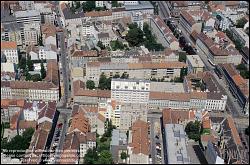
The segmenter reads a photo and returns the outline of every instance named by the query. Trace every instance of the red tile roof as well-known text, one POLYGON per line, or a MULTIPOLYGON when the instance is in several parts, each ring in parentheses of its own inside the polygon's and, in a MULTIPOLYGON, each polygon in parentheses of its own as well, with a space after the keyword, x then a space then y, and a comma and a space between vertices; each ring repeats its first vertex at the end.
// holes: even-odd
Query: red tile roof
POLYGON ((14 41, 1 41, 1 50, 12 49, 17 49, 17 43, 14 41))
POLYGON ((139 154, 141 153, 145 155, 149 155, 150 143, 149 144, 148 131, 148 123, 145 122, 141 120, 137 120, 133 123, 132 128, 132 143, 129 144, 129 146, 133 148, 132 149, 133 154, 139 154))
POLYGON ((233 119, 232 120, 232 116, 228 116, 227 118, 229 126, 231 130, 231 132, 233 136, 232 138, 233 138, 235 143, 240 146, 242 146, 242 144, 239 134, 237 130, 233 119))
POLYGON ((89 122, 87 118, 85 117, 85 113, 81 110, 80 110, 72 117, 71 122, 71 124, 69 128, 69 132, 71 132, 75 130, 76 129, 80 131, 81 132, 86 134, 89 130, 89 122))
POLYGON ((190 26, 194 25, 196 22, 194 19, 187 11, 183 10, 182 10, 180 14, 186 21, 190 26))

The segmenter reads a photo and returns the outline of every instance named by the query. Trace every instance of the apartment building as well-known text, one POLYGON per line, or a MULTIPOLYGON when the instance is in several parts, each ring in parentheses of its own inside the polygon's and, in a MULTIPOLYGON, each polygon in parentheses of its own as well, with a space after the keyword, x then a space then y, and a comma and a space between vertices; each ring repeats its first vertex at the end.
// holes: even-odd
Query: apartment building
POLYGON ((129 160, 129 164, 149 164, 149 157, 150 143, 148 135, 148 131, 149 127, 147 122, 139 120, 137 120, 133 123, 132 128, 129 132, 128 145, 128 154, 130 159, 129 160))
POLYGON ((169 11, 169 15, 170 13, 171 17, 174 17, 178 19, 180 15, 180 12, 184 10, 199 10, 201 7, 201 3, 203 2, 199 1, 170 1, 168 2, 167 3, 167 4, 169 11))
POLYGON ((51 45, 39 46, 30 45, 26 47, 26 52, 31 58, 31 60, 57 60, 57 49, 55 45, 49 44, 51 45))
POLYGON ((113 99, 119 102, 132 103, 147 103, 149 99, 150 85, 150 81, 146 80, 134 79, 112 79, 111 84, 111 99, 113 99))
POLYGON ((243 45, 244 46, 248 47, 249 49, 249 36, 242 30, 244 29, 233 27, 232 26, 231 30, 233 34, 234 38, 239 39, 240 41, 243 45))
POLYGON ((18 46, 21 46, 23 42, 23 40, 21 36, 24 26, 23 23, 19 23, 13 22, 12 23, 4 24, 2 25, 3 31, 1 31, 1 41, 11 41, 16 42, 18 46))
POLYGON ((187 55, 187 59, 186 61, 188 68, 187 66, 188 70, 188 73, 192 73, 196 74, 198 72, 203 72, 205 68, 205 66, 203 62, 199 56, 200 55, 187 55))
POLYGON ((104 1, 95 1, 95 6, 98 7, 104 7, 104 1))
POLYGON ((74 103, 79 103, 85 105, 97 105, 101 101, 105 101, 110 98, 111 98, 111 91, 107 90, 86 90, 84 85, 82 81, 78 80, 74 82, 73 81, 74 97, 73 96, 74 103))
POLYGON ((57 45, 56 34, 56 28, 55 26, 51 24, 46 23, 42 25, 41 28, 42 34, 43 44, 45 45, 49 45, 51 44, 56 46, 57 45))
POLYGON ((12 63, 17 64, 19 63, 18 59, 17 44, 16 42, 12 41, 1 41, 1 53, 2 51, 5 56, 8 63, 12 63))
POLYGON ((170 62, 154 63, 150 62, 146 63, 116 63, 108 62, 104 63, 98 62, 89 62, 87 63, 86 72, 86 79, 89 80, 93 80, 97 86, 99 82, 99 78, 102 72, 108 77, 111 77, 115 75, 115 74, 119 74, 121 76, 124 72, 124 74, 128 75, 129 78, 146 79, 156 78, 157 79, 162 79, 169 81, 177 77, 180 77, 180 72, 181 68, 186 68, 186 64, 182 62, 170 62))
POLYGON ((22 110, 24 106, 25 102, 25 100, 23 99, 1 99, 1 120, 2 122, 6 122, 10 123, 11 119, 14 115, 22 110))
POLYGON ((92 19, 90 18, 102 21, 104 20, 106 21, 114 19, 112 17, 112 12, 111 10, 107 10, 105 11, 93 11, 87 12, 83 15, 88 19, 92 19))
POLYGON ((122 159, 120 157, 121 153, 123 152, 127 153, 127 137, 126 133, 121 131, 118 129, 114 129, 112 132, 112 134, 110 146, 110 150, 112 154, 112 156, 114 163, 124 163, 122 159))
POLYGON ((24 10, 22 11, 15 11, 14 14, 16 18, 17 22, 17 23, 30 24, 39 24, 40 26, 41 21, 41 17, 39 12, 35 10, 24 10))
POLYGON ((249 87, 247 83, 247 80, 243 79, 238 72, 237 72, 235 67, 231 64, 223 64, 221 66, 228 85, 229 85, 229 89, 233 95, 235 97, 236 97, 239 104, 242 108, 244 113, 247 115, 250 114, 246 105, 249 104, 249 87))
POLYGON ((178 52, 171 49, 171 48, 167 48, 163 51, 153 51, 149 53, 149 54, 151 58, 152 62, 166 62, 179 61, 179 56, 178 52))
POLYGON ((229 19, 222 14, 218 14, 218 16, 216 18, 215 24, 215 28, 219 30, 224 31, 230 27, 232 23, 231 22, 229 19))
POLYGON ((165 132, 165 139, 166 145, 165 143, 165 148, 164 152, 166 152, 166 156, 167 156, 166 160, 168 160, 164 163, 169 164, 187 164, 191 163, 191 160, 189 156, 188 157, 186 142, 186 138, 185 136, 186 134, 184 130, 184 126, 180 124, 165 124, 164 128, 165 132))
POLYGON ((169 28, 159 16, 153 16, 150 18, 149 25, 152 30, 152 32, 156 37, 158 42, 162 44, 164 47, 168 47, 172 49, 173 50, 178 50, 179 48, 179 43, 178 41, 173 34, 169 28))
POLYGON ((134 12, 142 12, 140 13, 145 14, 149 15, 154 14, 154 8, 152 4, 148 1, 133 1, 135 2, 129 1, 124 1, 125 4, 126 2, 125 8, 127 15, 128 15, 134 12))
POLYGON ((87 36, 93 35, 95 31, 95 30, 94 26, 92 22, 88 21, 85 19, 82 21, 82 36, 86 37, 87 36))
POLYGON ((24 46, 23 44, 24 47, 28 45, 37 45, 38 43, 38 38, 40 35, 40 24, 36 23, 30 23, 28 24, 24 24, 23 34, 22 32, 21 35, 23 39, 24 43, 23 41, 24 46))
POLYGON ((98 35, 98 40, 101 41, 104 46, 107 47, 110 45, 111 37, 110 38, 109 33, 98 33, 97 37, 98 35))
POLYGON ((191 13, 184 10, 182 12, 181 10, 180 17, 180 24, 187 33, 190 34, 194 31, 195 31, 199 34, 201 31, 202 25, 201 18, 205 16, 200 16, 200 17, 196 19, 192 18, 194 17, 190 14, 191 13))
POLYGON ((227 43, 219 44, 214 43, 214 41, 203 33, 200 33, 196 41, 196 47, 198 51, 206 55, 208 59, 209 59, 216 65, 220 63, 234 63, 234 65, 236 65, 240 64, 242 59, 242 55, 232 46, 228 45, 229 46, 223 45, 227 43))
POLYGON ((11 99, 27 99, 32 101, 39 100, 43 100, 47 102, 50 101, 59 101, 59 94, 58 87, 52 83, 48 82, 41 82, 21 81, 11 81, 5 82, 7 81, 1 81, 1 94, 2 98, 11 99))
POLYGON ((34 10, 35 8, 34 1, 19 1, 19 5, 21 6, 23 10, 34 10))
POLYGON ((121 104, 116 101, 117 100, 107 99, 107 101, 103 101, 98 104, 99 114, 104 117, 105 117, 105 121, 109 120, 109 121, 111 120, 113 125, 114 125, 118 128, 120 127, 121 109, 121 104))
POLYGON ((49 24, 54 25, 55 20, 56 16, 56 14, 54 10, 55 9, 53 5, 54 4, 48 3, 44 3, 37 1, 35 4, 35 10, 39 11, 39 12, 41 16, 41 23, 44 24, 49 24))

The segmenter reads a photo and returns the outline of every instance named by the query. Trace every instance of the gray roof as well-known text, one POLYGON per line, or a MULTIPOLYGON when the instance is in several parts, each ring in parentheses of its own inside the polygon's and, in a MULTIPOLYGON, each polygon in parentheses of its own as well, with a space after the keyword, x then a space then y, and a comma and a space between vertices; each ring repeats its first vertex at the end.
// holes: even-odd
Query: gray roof
POLYGON ((39 12, 35 10, 26 10, 24 11, 17 11, 16 10, 15 15, 17 18, 22 17, 29 17, 40 16, 40 12, 39 12))
POLYGON ((126 144, 127 140, 127 136, 126 133, 122 132, 121 133, 118 129, 114 129, 112 132, 112 139, 110 145, 117 146, 122 144, 119 142, 123 142, 123 144, 126 144))
POLYGON ((11 22, 13 23, 7 23, 3 25, 4 29, 4 30, 11 31, 16 31, 20 30, 24 27, 23 23, 11 22))
POLYGON ((140 3, 137 5, 125 5, 125 10, 128 11, 137 10, 150 9, 154 9, 153 5, 148 1, 137 1, 140 3))
POLYGON ((7 23, 16 21, 16 17, 12 15, 10 15, 8 10, 3 8, 2 6, 1 8, 1 23, 7 23))
POLYGON ((136 50, 128 50, 130 51, 125 51, 124 55, 125 57, 134 56, 138 56, 141 54, 136 50))
POLYGON ((72 12, 68 6, 67 7, 63 9, 63 14, 66 20, 67 19, 72 19, 84 17, 84 12, 78 12, 77 14, 72 12))
POLYGON ((109 33, 98 33, 98 37, 99 39, 102 38, 109 38, 109 33))

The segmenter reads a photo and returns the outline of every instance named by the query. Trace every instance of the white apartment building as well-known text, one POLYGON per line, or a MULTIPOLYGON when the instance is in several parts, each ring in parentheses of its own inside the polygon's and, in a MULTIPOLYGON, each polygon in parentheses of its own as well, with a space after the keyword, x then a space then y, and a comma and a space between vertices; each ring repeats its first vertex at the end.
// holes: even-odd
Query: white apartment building
POLYGON ((132 22, 137 24, 139 28, 143 31, 143 25, 144 21, 143 20, 143 16, 141 12, 133 12, 132 17, 132 22))
MULTIPOLYGON (((47 105, 45 103, 33 102, 32 105, 32 107, 30 107, 24 108, 23 113, 23 120, 30 121, 37 121, 39 116, 39 112, 47 105), (38 104, 42 105, 43 106, 42 108, 40 107, 39 109, 38 104)), ((27 103, 27 102, 24 104, 30 104, 32 103, 27 103)))
POLYGON ((9 81, 7 82, 1 81, 1 96, 2 98, 11 99, 26 99, 32 101, 37 101, 42 100, 46 102, 51 101, 59 101, 59 92, 58 87, 51 83, 45 82, 41 82, 21 81, 9 81))
POLYGON ((39 11, 41 15, 41 23, 43 23, 54 24, 56 14, 53 10, 52 12, 52 8, 50 4, 49 6, 48 3, 35 3, 35 10, 39 11))
POLYGON ((215 27, 218 29, 222 29, 220 30, 223 31, 227 29, 228 29, 231 24, 230 20, 221 14, 220 15, 221 20, 220 18, 220 20, 216 19, 215 23, 215 27))
POLYGON ((34 10, 35 8, 35 6, 34 1, 18 1, 20 6, 21 6, 23 10, 34 10))
POLYGON ((240 40, 243 45, 248 47, 249 49, 249 36, 240 28, 232 27, 231 30, 233 34, 234 37, 240 40))
POLYGON ((196 74, 198 72, 203 72, 205 67, 204 63, 203 62, 199 56, 200 55, 187 55, 187 59, 186 61, 188 68, 188 73, 192 73, 196 74))
POLYGON ((123 4, 126 5, 138 5, 140 3, 137 1, 123 1, 123 4))
POLYGON ((95 6, 98 7, 104 7, 104 1, 95 1, 95 6))
POLYGON ((57 59, 57 51, 56 46, 52 45, 46 45, 44 46, 40 46, 39 49, 39 53, 38 55, 39 59, 47 59, 45 60, 53 59, 57 59))
POLYGON ((22 11, 17 11, 13 14, 16 16, 17 22, 17 23, 21 23, 26 24, 36 23, 40 24, 41 22, 41 17, 39 12, 35 10, 26 10, 22 11))
POLYGON ((93 35, 95 31, 95 30, 94 26, 92 22, 88 21, 84 20, 86 21, 82 21, 82 35, 85 36, 93 35))
POLYGON ((111 84, 111 99, 113 99, 119 102, 130 103, 147 103, 149 99, 150 85, 150 81, 146 80, 132 79, 112 79, 111 84))
POLYGON ((24 39, 24 45, 37 45, 38 43, 38 38, 40 35, 40 24, 35 23, 33 24, 24 24, 24 29, 23 34, 21 34, 24 39))
POLYGON ((1 53, 2 51, 5 56, 8 63, 13 63, 18 64, 18 56, 17 47, 17 43, 13 41, 1 41, 1 53))

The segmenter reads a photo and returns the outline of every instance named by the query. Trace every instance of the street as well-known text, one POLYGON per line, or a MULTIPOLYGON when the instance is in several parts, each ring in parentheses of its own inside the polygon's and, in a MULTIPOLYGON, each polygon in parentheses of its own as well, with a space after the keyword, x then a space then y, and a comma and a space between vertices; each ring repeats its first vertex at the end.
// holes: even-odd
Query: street
POLYGON ((154 113, 148 114, 148 121, 150 125, 150 152, 152 160, 151 164, 164 164, 164 157, 162 137, 161 126, 161 120, 160 122, 161 113, 157 112, 159 113, 154 113))

